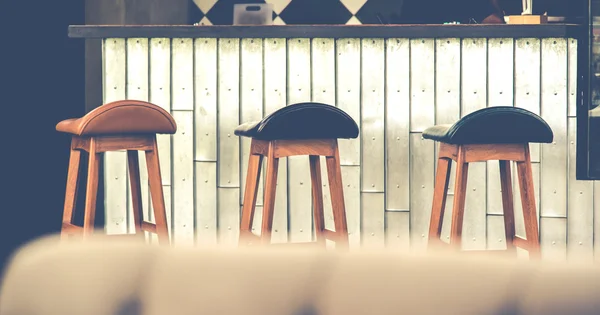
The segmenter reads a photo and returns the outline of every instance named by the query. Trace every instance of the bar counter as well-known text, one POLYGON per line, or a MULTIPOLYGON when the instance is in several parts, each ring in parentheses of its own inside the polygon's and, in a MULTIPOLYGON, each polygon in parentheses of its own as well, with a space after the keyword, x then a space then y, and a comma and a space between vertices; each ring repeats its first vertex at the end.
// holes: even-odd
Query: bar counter
MULTIPOLYGON (((437 145, 421 138, 421 132, 430 125, 452 123, 470 112, 487 106, 514 105, 540 114, 554 130, 555 143, 531 146, 543 254, 545 258, 594 257, 593 183, 575 181, 575 155, 578 42, 584 29, 576 25, 552 24, 544 25, 426 25, 287 26, 70 26, 69 37, 103 39, 104 103, 125 98, 150 101, 171 111, 179 126, 174 136, 159 136, 160 160, 171 232, 175 244, 236 244, 250 142, 232 134, 239 123, 258 119, 287 104, 312 101, 338 105, 359 123, 361 135, 357 140, 340 140, 343 179, 351 247, 388 247, 398 250, 422 250, 426 244, 433 190, 437 145)), ((470 165, 463 240, 464 249, 499 249, 505 247, 498 162, 470 165)), ((280 161, 273 242, 301 242, 313 240, 310 176, 307 157, 295 157, 280 161)), ((125 152, 105 154, 105 180, 106 229, 110 233, 133 232, 125 152)), ((514 189, 517 234, 524 235, 518 187, 514 189)), ((326 228, 333 228, 329 195, 325 186, 326 228)), ((259 191, 255 230, 259 232, 263 189, 259 191)), ((454 179, 451 180, 446 216, 450 215, 454 179)), ((147 179, 143 179, 145 209, 149 204, 147 179)), ((444 224, 444 238, 449 234, 449 224, 444 224)))

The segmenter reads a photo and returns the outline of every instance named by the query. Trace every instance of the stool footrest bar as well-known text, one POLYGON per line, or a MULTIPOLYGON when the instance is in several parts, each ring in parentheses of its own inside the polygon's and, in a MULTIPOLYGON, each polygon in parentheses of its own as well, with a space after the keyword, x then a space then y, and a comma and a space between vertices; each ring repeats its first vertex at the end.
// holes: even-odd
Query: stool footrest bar
POLYGON ((324 229, 323 232, 322 232, 326 240, 336 241, 338 237, 338 236, 337 232, 328 229, 324 229))
POLYGON ((62 230, 68 233, 77 232, 83 232, 83 227, 78 226, 70 223, 64 222, 62 224, 62 230))
POLYGON ((529 249, 529 241, 521 237, 517 236, 515 236, 513 240, 514 247, 515 246, 524 249, 529 249))
POLYGON ((145 231, 153 233, 157 233, 156 224, 144 221, 141 224, 141 228, 144 232, 145 231))

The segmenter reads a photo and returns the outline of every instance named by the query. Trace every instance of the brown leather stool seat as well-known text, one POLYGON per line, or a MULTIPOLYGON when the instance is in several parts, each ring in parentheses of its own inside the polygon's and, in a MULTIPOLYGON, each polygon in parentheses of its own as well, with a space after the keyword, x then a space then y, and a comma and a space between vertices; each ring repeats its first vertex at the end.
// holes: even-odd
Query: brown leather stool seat
POLYGON ((139 134, 174 134, 177 129, 176 123, 173 118, 167 111, 156 105, 141 101, 129 100, 127 101, 119 101, 106 104, 91 111, 83 117, 75 119, 69 119, 59 122, 56 127, 57 131, 68 133, 79 136, 108 135, 139 134))
POLYGON ((110 151, 127 150, 129 171, 136 236, 144 237, 144 231, 156 233, 160 244, 169 244, 169 239, 159 162, 156 134, 174 134, 177 129, 176 122, 170 114, 159 106, 147 102, 134 100, 122 100, 103 105, 91 111, 81 118, 63 120, 56 125, 56 131, 72 134, 72 139, 62 229, 63 239, 72 234, 81 234, 85 237, 91 234, 94 228, 95 210, 98 181, 98 170, 101 154, 110 151), (83 227, 76 226, 73 222, 78 186, 78 174, 82 151, 88 152, 89 157, 84 222, 83 227), (148 171, 148 177, 156 224, 143 221, 138 151, 145 151, 148 171))
POLYGON ((318 103, 300 103, 284 107, 268 115, 260 121, 244 123, 234 130, 235 135, 247 137, 262 140, 325 139, 357 138, 359 133, 359 128, 355 121, 346 113, 340 109, 330 105, 318 103))
POLYGON ((284 107, 270 114, 260 121, 242 124, 234 131, 236 135, 252 138, 244 196, 240 232, 240 244, 248 244, 255 240, 264 245, 270 244, 273 220, 279 158, 303 155, 309 155, 313 201, 314 221, 318 245, 326 246, 326 238, 336 242, 336 248, 348 248, 348 236, 338 144, 339 138, 352 139, 357 138, 359 134, 358 125, 347 113, 333 106, 319 103, 299 103, 284 107), (325 229, 324 222, 322 185, 321 180, 320 157, 325 155, 332 203, 335 231, 325 229), (261 237, 257 236, 251 232, 263 157, 267 157, 267 168, 265 180, 261 237))
POLYGON ((516 246, 528 250, 530 258, 539 258, 540 248, 533 180, 529 147, 529 143, 551 143, 553 139, 552 129, 541 117, 525 109, 507 106, 501 107, 489 107, 470 113, 452 125, 443 125, 433 126, 423 131, 423 138, 440 142, 438 163, 436 175, 429 235, 430 243, 444 246, 440 239, 452 160, 457 162, 454 198, 450 238, 450 245, 456 249, 461 247, 463 221, 469 162, 499 160, 507 252, 516 255, 516 246), (511 161, 516 162, 526 234, 526 238, 517 236, 515 230, 511 174, 511 161))

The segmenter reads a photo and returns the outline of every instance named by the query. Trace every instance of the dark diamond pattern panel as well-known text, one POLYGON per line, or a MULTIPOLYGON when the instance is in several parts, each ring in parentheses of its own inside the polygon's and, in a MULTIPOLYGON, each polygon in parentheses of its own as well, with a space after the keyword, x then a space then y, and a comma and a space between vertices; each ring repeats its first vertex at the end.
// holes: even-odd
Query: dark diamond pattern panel
MULTIPOLYGON (((356 14, 357 19, 363 24, 396 24, 400 23, 400 17, 403 1, 377 0, 368 0, 356 14)), ((416 0, 419 1, 423 0, 416 0)))
POLYGON ((207 18, 210 20, 213 25, 233 25, 233 14, 234 4, 250 4, 265 3, 265 0, 219 0, 206 14, 207 18))
MULTIPOLYGON (((344 5, 344 1, 352 1, 350 0, 291 0, 279 15, 285 24, 345 24, 353 15, 344 5)), ((399 23, 403 0, 368 0, 357 13, 356 17, 361 23, 366 24, 399 23)), ((193 0, 189 0, 190 6, 190 24, 197 23, 205 17, 214 25, 231 25, 233 21, 233 8, 234 4, 239 4, 262 3, 269 2, 269 0, 218 0, 208 12, 203 12, 194 4, 193 0)), ((273 21, 279 16, 273 12, 273 21)))
POLYGON ((351 12, 338 0, 293 0, 279 15, 282 20, 287 24, 345 24, 352 16, 351 12))
POLYGON ((196 23, 203 19, 205 15, 192 0, 189 0, 189 7, 188 20, 190 24, 196 23))

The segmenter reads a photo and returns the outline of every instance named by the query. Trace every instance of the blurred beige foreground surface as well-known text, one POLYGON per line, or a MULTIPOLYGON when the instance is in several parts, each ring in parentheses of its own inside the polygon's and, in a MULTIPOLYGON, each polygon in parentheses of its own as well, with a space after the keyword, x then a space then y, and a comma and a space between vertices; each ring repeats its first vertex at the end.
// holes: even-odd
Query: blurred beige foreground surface
POLYGON ((215 248, 165 248, 134 241, 109 240, 101 235, 86 243, 74 242, 59 244, 57 237, 44 238, 22 248, 6 271, 0 294, 0 315, 122 315, 139 314, 158 315, 175 314, 179 315, 206 314, 282 315, 415 314, 570 314, 600 314, 600 267, 592 265, 533 263, 523 261, 445 254, 413 255, 379 251, 367 251, 346 253, 316 249, 258 248, 223 249, 215 248))

